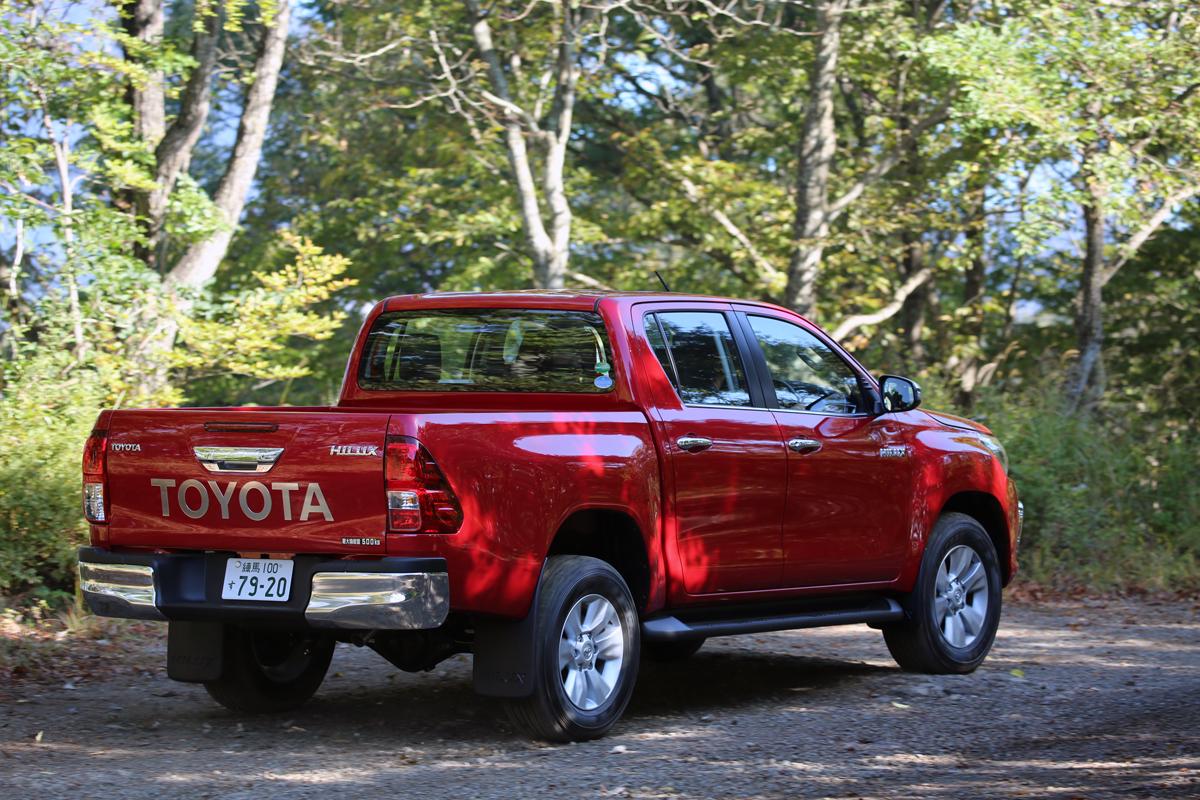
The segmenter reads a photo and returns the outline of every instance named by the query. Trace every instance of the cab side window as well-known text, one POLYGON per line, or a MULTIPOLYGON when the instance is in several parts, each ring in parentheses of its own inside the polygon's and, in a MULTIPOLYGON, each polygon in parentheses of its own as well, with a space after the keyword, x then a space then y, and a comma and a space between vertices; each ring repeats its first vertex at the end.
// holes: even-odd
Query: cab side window
POLYGON ((749 406, 751 402, 744 369, 726 317, 720 312, 672 312, 656 312, 645 317, 645 326, 649 343, 684 403, 703 405, 749 406))
POLYGON ((818 338, 800 326, 772 317, 749 315, 748 319, 765 357, 780 408, 835 414, 868 413, 869 407, 858 376, 840 356, 818 338))

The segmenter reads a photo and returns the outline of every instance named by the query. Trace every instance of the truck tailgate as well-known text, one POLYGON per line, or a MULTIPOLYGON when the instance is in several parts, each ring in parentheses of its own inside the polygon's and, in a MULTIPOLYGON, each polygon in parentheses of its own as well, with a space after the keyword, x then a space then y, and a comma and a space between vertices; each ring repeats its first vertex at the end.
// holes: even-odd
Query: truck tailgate
POLYGON ((109 422, 107 461, 111 545, 154 548, 286 553, 383 553, 386 521, 383 466, 388 414, 327 409, 264 409, 260 410, 158 409, 114 411, 109 422))

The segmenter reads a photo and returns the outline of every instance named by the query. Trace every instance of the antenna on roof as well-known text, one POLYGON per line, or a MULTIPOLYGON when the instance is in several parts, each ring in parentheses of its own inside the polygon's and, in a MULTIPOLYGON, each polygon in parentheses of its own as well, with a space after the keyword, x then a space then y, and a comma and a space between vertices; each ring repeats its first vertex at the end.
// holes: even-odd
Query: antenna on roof
POLYGON ((664 290, 669 293, 672 292, 662 275, 656 270, 654 270, 654 273, 663 287, 664 290))

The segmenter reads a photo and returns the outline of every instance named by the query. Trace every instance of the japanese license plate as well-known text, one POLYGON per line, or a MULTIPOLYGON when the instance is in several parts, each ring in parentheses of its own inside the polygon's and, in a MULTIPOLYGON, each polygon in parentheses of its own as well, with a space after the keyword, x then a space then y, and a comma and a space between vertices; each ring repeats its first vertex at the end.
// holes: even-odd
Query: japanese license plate
POLYGON ((222 599, 286 602, 290 596, 294 563, 290 560, 274 559, 231 558, 227 561, 222 592, 222 599))

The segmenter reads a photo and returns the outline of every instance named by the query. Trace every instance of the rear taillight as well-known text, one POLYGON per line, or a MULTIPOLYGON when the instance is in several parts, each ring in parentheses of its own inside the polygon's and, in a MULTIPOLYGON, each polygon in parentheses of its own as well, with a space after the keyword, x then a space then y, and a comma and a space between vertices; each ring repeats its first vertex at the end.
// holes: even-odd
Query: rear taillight
POLYGON ((389 436, 386 443, 385 474, 389 533, 455 533, 462 524, 462 509, 456 496, 436 463, 425 448, 417 440, 407 436, 389 436))
POLYGON ((108 520, 106 508, 106 460, 107 430, 94 429, 85 444, 82 467, 83 477, 83 507, 86 519, 92 523, 106 523, 108 520))

